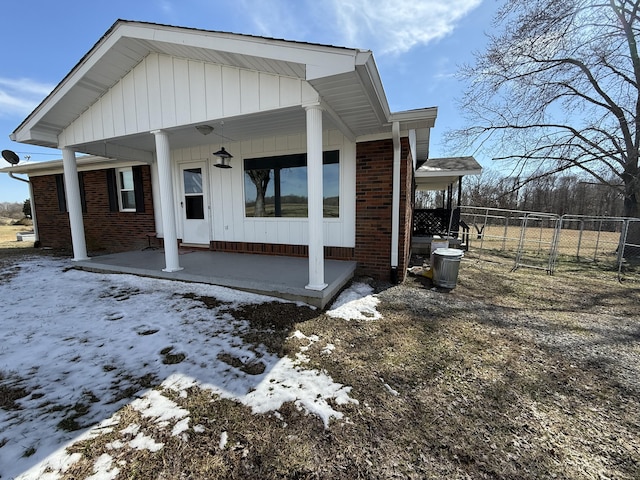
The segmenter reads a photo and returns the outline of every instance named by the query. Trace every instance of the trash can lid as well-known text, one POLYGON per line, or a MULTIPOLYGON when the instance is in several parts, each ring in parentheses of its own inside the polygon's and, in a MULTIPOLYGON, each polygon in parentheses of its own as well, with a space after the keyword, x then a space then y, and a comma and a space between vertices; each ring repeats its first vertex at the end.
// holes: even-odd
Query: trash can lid
POLYGON ((464 253, 463 251, 459 249, 449 248, 439 248, 434 251, 435 256, 436 255, 451 257, 462 257, 464 253))

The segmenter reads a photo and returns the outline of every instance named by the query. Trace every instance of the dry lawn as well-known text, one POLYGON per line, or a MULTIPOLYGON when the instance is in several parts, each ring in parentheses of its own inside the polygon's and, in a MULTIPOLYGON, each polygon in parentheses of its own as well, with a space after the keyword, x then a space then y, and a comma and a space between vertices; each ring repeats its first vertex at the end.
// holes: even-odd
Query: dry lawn
MULTIPOLYGON (((335 406, 347 419, 332 422, 326 430, 319 418, 306 414, 287 403, 278 416, 253 415, 247 407, 194 390, 185 398, 171 399, 191 412, 192 424, 205 426, 203 431, 188 430, 189 441, 158 428, 153 437, 166 446, 158 452, 108 448, 119 433, 106 434, 70 447, 85 458, 68 471, 64 479, 83 479, 91 475, 93 462, 104 452, 127 461, 117 478, 158 479, 198 478, 225 479, 380 479, 384 478, 437 479, 635 479, 640 478, 640 289, 638 284, 619 284, 614 274, 576 269, 550 276, 538 270, 523 269, 513 272, 484 254, 481 262, 468 255, 463 261, 457 288, 451 291, 433 289, 429 279, 412 275, 400 286, 376 284, 382 320, 344 321, 299 306, 299 313, 273 303, 246 311, 245 315, 267 344, 273 339, 283 355, 298 351, 296 340, 286 337, 294 330, 321 337, 306 353, 311 359, 310 366, 324 370, 336 381, 353 387, 351 394, 360 404, 335 406), (336 346, 330 354, 320 351, 328 342, 336 346), (221 448, 221 432, 228 432, 228 443, 221 448), (265 334, 265 321, 272 330, 265 334)), ((129 423, 145 424, 139 413, 128 407, 122 411, 119 429, 129 423)))
POLYGON ((0 264, 8 261, 11 259, 12 261, 24 255, 35 253, 34 246, 34 242, 30 242, 24 241, 18 242, 16 236, 17 232, 30 231, 33 227, 21 225, 13 225, 5 224, 4 219, 0 218, 0 264))

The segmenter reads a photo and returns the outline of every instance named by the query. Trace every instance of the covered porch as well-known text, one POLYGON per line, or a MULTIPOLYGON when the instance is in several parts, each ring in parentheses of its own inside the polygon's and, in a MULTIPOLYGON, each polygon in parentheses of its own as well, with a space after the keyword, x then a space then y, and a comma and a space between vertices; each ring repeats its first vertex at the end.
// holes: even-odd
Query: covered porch
POLYGON ((416 191, 442 191, 442 205, 435 208, 415 208, 413 214, 412 243, 412 252, 420 254, 426 254, 430 253, 431 242, 436 239, 449 239, 450 246, 464 248, 468 243, 469 228, 460 218, 460 209, 462 194, 462 180, 465 175, 480 175, 483 169, 474 158, 470 157, 433 158, 428 160, 416 170, 415 180, 416 186, 416 191), (457 189, 457 203, 453 198, 457 189))
POLYGON ((182 270, 170 272, 164 271, 165 253, 162 249, 134 251, 97 256, 90 259, 74 262, 75 267, 85 270, 98 272, 130 274, 163 279, 211 284, 296 301, 300 301, 319 308, 324 308, 353 277, 357 262, 333 260, 324 260, 325 281, 328 286, 322 290, 311 290, 305 287, 308 282, 308 259, 303 257, 295 257, 217 252, 205 250, 180 248, 179 253, 182 270))

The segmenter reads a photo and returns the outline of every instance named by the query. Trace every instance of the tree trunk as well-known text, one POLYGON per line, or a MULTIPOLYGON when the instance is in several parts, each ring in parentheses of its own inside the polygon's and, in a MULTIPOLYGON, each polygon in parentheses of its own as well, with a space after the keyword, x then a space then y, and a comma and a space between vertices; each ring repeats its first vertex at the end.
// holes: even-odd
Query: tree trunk
POLYGON ((256 188, 256 196, 254 213, 254 217, 262 217, 266 216, 265 201, 265 194, 270 178, 270 169, 263 169, 261 170, 248 170, 247 172, 252 182, 256 188))

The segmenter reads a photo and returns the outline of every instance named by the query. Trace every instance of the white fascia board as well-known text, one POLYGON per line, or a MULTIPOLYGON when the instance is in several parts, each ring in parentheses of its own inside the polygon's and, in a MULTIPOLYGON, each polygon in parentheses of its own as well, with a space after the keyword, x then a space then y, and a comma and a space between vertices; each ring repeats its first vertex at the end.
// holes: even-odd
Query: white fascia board
MULTIPOLYGON (((0 173, 15 173, 26 174, 33 177, 63 173, 63 161, 61 160, 55 160, 17 165, 0 169, 0 173)), ((141 165, 145 165, 145 162, 136 161, 120 160, 103 157, 88 156, 86 157, 77 157, 76 161, 78 171, 88 171, 105 169, 110 168, 121 168, 141 165)))
POLYGON ((423 170, 421 166, 416 172, 416 178, 423 178, 446 177, 455 177, 471 175, 479 175, 482 173, 482 169, 476 170, 423 170))
POLYGON ((437 107, 430 107, 426 108, 418 109, 390 113, 390 121, 399 121, 402 129, 411 129, 430 128, 435 126, 435 122, 437 117, 438 109, 437 107))
POLYGON ((372 52, 368 51, 360 51, 356 59, 356 72, 363 88, 367 91, 370 99, 374 100, 373 106, 378 118, 380 124, 384 124, 392 122, 390 110, 383 86, 372 52))
POLYGON ((338 74, 353 71, 358 51, 353 49, 295 42, 291 41, 241 35, 228 33, 186 29, 178 27, 155 25, 151 26, 142 24, 126 24, 121 27, 123 29, 122 36, 128 36, 154 42, 161 42, 216 51, 233 54, 265 58, 302 65, 306 66, 306 81, 338 74))
MULTIPOLYGON (((37 107, 17 129, 12 134, 18 142, 27 143, 31 143, 37 139, 33 130, 35 126, 50 110, 52 106, 56 105, 83 77, 88 71, 117 41, 120 37, 112 32, 111 34, 104 37, 89 51, 71 71, 37 107)), ((55 143, 48 144, 49 147, 58 148, 57 137, 55 143)))
POLYGON ((28 129, 11 133, 9 136, 11 140, 20 143, 24 143, 52 148, 57 148, 58 144, 58 139, 57 135, 40 131, 36 129, 28 129))

